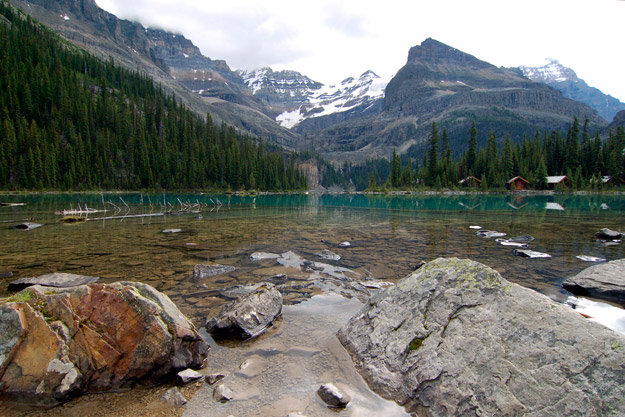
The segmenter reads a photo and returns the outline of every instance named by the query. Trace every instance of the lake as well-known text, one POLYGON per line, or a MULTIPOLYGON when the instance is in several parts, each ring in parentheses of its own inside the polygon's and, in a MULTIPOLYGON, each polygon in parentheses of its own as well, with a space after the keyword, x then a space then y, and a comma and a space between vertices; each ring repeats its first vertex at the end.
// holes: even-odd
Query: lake
POLYGON ((313 194, 248 196, 115 194, 42 194, 26 196, 2 196, 2 202, 25 203, 24 207, 0 207, 0 237, 2 244, 0 271, 13 271, 13 278, 2 278, 0 296, 6 294, 6 284, 13 279, 60 271, 101 277, 102 281, 135 280, 146 282, 169 295, 189 315, 198 318, 191 302, 193 294, 210 286, 219 288, 259 281, 257 265, 248 259, 252 252, 295 252, 306 259, 324 249, 329 249, 343 258, 334 264, 360 271, 372 278, 395 281, 409 274, 420 261, 452 256, 476 260, 496 269, 506 278, 560 300, 566 294, 560 287, 562 280, 592 264, 576 259, 576 255, 590 255, 610 260, 623 258, 623 247, 598 241, 593 235, 602 228, 621 230, 625 208, 625 197, 620 195, 477 195, 411 195, 313 194), (507 237, 530 235, 536 239, 529 243, 530 249, 553 255, 548 259, 530 259, 516 256, 512 248, 480 236, 470 226, 507 233, 507 237), (235 271, 198 286, 189 279, 194 265, 211 262, 235 266, 235 271), (54 212, 80 208, 106 209, 106 213, 90 213, 86 222, 60 223, 62 217, 54 212), (8 228, 26 218, 45 226, 26 231, 8 228), (129 217, 138 214, 157 214, 167 210, 180 210, 193 204, 188 214, 144 217, 129 217), (350 241, 350 248, 337 248, 341 241, 350 241), (162 233, 168 229, 181 229, 180 233, 162 233), (103 217, 118 217, 110 220, 94 220, 103 217))
MULTIPOLYGON (((420 262, 442 257, 470 258, 495 268, 507 279, 545 294, 557 301, 564 302, 568 295, 561 287, 562 281, 592 264, 575 257, 585 255, 611 260, 623 258, 623 244, 596 240, 595 233, 603 227, 622 231, 625 208, 625 195, 515 195, 505 194, 421 195, 308 194, 251 196, 93 193, 74 194, 2 195, 0 202, 26 203, 22 206, 0 208, 0 277, 0 297, 7 297, 7 283, 17 278, 35 276, 57 271, 100 277, 100 283, 127 280, 145 282, 165 293, 201 328, 207 315, 225 303, 214 290, 265 280, 281 272, 276 266, 251 260, 250 255, 255 252, 283 253, 290 251, 306 259, 320 261, 316 255, 326 248, 341 257, 339 261, 321 261, 353 271, 363 278, 395 282, 413 271, 420 262), (551 254, 551 258, 531 259, 516 255, 513 248, 479 235, 471 226, 506 233, 506 238, 530 235, 535 239, 528 243, 530 250, 551 254), (211 263, 234 266, 236 270, 199 281, 192 278, 194 265, 211 263), (86 221, 63 223, 59 210, 84 210, 88 208, 104 211, 88 213, 86 221), (9 227, 28 219, 44 225, 32 230, 16 230, 9 227), (351 242, 349 247, 338 247, 344 241, 351 242)), ((285 324, 275 334, 279 343, 284 343, 294 317, 302 320, 295 305, 313 294, 302 292, 286 299, 285 324)), ((215 362, 233 362, 256 350, 253 346, 232 350, 214 345, 215 362)), ((375 398, 365 389, 359 394, 365 404, 375 398)), ((335 299, 330 304, 335 311, 343 310, 335 299)), ((351 303, 344 311, 356 311, 351 303)))

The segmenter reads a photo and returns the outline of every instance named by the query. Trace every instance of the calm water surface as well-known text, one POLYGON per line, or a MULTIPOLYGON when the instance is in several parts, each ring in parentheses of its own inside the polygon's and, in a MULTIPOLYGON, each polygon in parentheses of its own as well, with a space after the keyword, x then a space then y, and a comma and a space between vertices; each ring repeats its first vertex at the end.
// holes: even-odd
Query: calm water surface
POLYGON ((307 259, 326 248, 342 256, 340 261, 331 263, 358 271, 362 276, 395 281, 409 274, 418 263, 442 256, 468 258, 484 263, 500 271, 505 278, 560 299, 566 297, 560 282, 592 264, 577 259, 575 255, 592 255, 610 260, 623 258, 623 245, 607 245, 594 238, 595 232, 604 227, 622 231, 625 200, 623 195, 543 195, 539 196, 499 195, 409 195, 397 196, 348 194, 245 196, 102 194, 58 194, 26 196, 1 196, 0 201, 27 204, 20 207, 0 207, 0 273, 11 271, 13 278, 0 278, 0 296, 7 295, 7 283, 16 278, 34 276, 57 271, 98 276, 105 282, 122 280, 143 281, 166 293, 199 324, 203 324, 207 306, 206 291, 264 280, 258 264, 249 259, 250 254, 257 251, 282 253, 290 250, 307 259), (476 235, 471 225, 504 232, 510 236, 533 235, 530 249, 551 254, 551 259, 527 259, 515 255, 513 249, 476 235), (198 283, 192 280, 193 265, 210 262, 236 266, 236 271, 198 283), (70 224, 61 223, 56 211, 86 206, 98 209, 106 208, 108 212, 88 214, 89 221, 70 224), (160 216, 164 203, 168 210, 179 210, 182 204, 195 204, 199 213, 160 216), (9 229, 24 218, 45 225, 30 231, 9 229), (341 241, 350 241, 352 246, 344 249, 336 247, 341 241), (182 229, 180 233, 162 233, 167 229, 182 229), (152 217, 130 217, 151 212, 152 217), (117 218, 105 220, 95 220, 104 216, 117 218))

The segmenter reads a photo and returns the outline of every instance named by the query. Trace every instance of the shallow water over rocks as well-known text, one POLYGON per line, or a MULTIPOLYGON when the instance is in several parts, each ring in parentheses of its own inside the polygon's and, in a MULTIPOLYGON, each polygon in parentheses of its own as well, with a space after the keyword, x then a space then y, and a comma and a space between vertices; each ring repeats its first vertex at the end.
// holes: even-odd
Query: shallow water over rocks
MULTIPOLYGON (((11 294, 6 288, 12 280, 55 272, 64 272, 100 277, 100 282, 142 281, 167 294, 198 327, 203 327, 207 317, 233 299, 236 286, 266 281, 282 286, 286 306, 282 323, 255 343, 215 348, 210 354, 206 374, 237 365, 254 355, 270 363, 262 374, 249 378, 230 372, 234 388, 241 388, 248 399, 229 402, 226 407, 240 407, 240 412, 230 411, 222 415, 251 415, 254 409, 278 414, 287 407, 326 412, 316 394, 319 384, 347 380, 356 391, 354 406, 341 412, 356 416, 358 409, 385 404, 362 388, 342 363, 338 342, 326 330, 340 327, 344 315, 356 308, 366 286, 375 289, 377 281, 394 282, 409 274, 422 262, 442 257, 470 258, 498 270, 506 279, 537 290, 563 303, 570 294, 561 288, 561 282, 590 265, 577 257, 581 255, 610 260, 624 258, 622 243, 597 239, 594 233, 603 228, 624 231, 625 196, 511 196, 507 195, 397 196, 334 195, 257 196, 254 205, 251 197, 218 197, 224 206, 212 207, 209 196, 150 196, 151 207, 145 195, 118 194, 70 195, 2 196, 0 201, 25 202, 25 206, 0 208, 0 299, 11 294), (551 259, 532 259, 516 256, 512 248, 478 235, 470 226, 479 226, 507 234, 506 239, 530 235, 536 239, 527 243, 531 250, 551 254, 551 259), (89 221, 62 223, 54 212, 78 206, 101 207, 104 200, 107 213, 89 213, 89 221), (333 301, 332 315, 308 322, 304 312, 318 305, 316 296, 330 292, 346 295, 333 301), (197 201, 198 210, 164 215, 156 200, 165 200, 169 209, 180 202, 197 201), (194 278, 193 269, 198 265, 222 264, 224 273, 194 278), (44 225, 32 230, 16 230, 9 227, 28 220, 44 225), (350 285, 367 280, 371 282, 356 291, 335 285, 339 282, 350 285), (335 380, 326 380, 317 373, 327 363, 335 380), (291 363, 303 355, 306 359, 302 375, 291 363), (275 385, 277 392, 264 389, 293 376, 293 382, 275 385), (130 207, 117 213, 109 202, 123 208, 120 198, 130 207), (326 251, 336 254, 335 260, 315 256, 326 251), (551 210, 554 202, 566 210, 551 210), (274 255, 250 258, 255 253, 274 255), (169 229, 181 229, 176 233, 162 233, 169 229), (245 404, 255 404, 245 414, 245 404), (317 333, 319 340, 305 339, 317 333), (347 240, 351 246, 339 246, 347 240)), ((131 403, 157 397, 157 388, 153 393, 135 392, 117 398, 116 414, 139 415, 131 403)), ((194 412, 193 404, 208 401, 208 386, 202 386, 184 410, 151 406, 170 415, 194 412)), ((103 402, 101 395, 76 400, 63 409, 81 408, 83 404, 103 402)), ((67 415, 57 408, 45 415, 67 415)), ((211 404, 219 414, 222 404, 211 404)), ((109 415, 102 406, 97 415, 109 415)))

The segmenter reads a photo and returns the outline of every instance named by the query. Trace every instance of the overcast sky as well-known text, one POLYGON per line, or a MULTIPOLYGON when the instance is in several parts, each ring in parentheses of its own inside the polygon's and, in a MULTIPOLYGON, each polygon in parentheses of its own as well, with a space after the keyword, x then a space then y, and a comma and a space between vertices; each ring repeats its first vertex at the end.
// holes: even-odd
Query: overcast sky
POLYGON ((369 69, 389 79, 405 64, 409 48, 430 37, 498 66, 541 65, 545 58, 554 58, 573 70, 590 85, 625 102, 625 55, 622 48, 625 43, 625 0, 526 0, 522 2, 511 2, 500 0, 411 0, 372 1, 368 0, 314 0, 303 2, 296 0, 95 0, 99 6, 121 18, 139 21, 145 26, 156 27, 183 34, 201 49, 202 53, 212 59, 224 59, 232 69, 251 69, 269 66, 275 70, 293 69, 326 84, 338 82, 349 76, 357 76, 369 69))

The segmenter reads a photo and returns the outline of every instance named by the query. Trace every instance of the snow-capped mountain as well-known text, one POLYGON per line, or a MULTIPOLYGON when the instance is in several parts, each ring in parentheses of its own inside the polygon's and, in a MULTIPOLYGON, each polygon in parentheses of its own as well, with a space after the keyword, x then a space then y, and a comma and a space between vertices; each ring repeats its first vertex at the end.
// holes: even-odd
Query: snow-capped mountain
POLYGON ((238 71, 254 95, 264 100, 277 111, 276 121, 282 126, 291 129, 305 120, 358 109, 365 112, 384 98, 384 89, 389 81, 382 79, 372 71, 367 71, 357 78, 350 77, 337 84, 327 85, 317 82, 295 71, 284 71, 274 72, 269 67, 258 70, 248 71, 238 71))
POLYGON ((263 101, 270 109, 274 117, 279 114, 307 104, 316 91, 322 88, 323 84, 312 80, 308 77, 301 74, 295 71, 283 70, 285 71, 274 71, 270 68, 263 68, 255 70, 239 70, 237 72, 255 97, 263 101))
POLYGON ((566 81, 572 79, 579 79, 572 69, 563 66, 556 60, 551 58, 547 58, 542 66, 539 67, 519 66, 525 76, 533 81, 542 82, 547 84, 566 81))
POLYGON ((519 67, 525 76, 531 80, 544 83, 560 91, 565 97, 588 104, 598 112, 602 117, 608 121, 612 120, 617 112, 625 109, 625 104, 613 97, 605 94, 593 87, 591 87, 583 80, 579 78, 573 70, 562 65, 557 60, 548 58, 542 66, 536 67, 523 66, 519 67))

